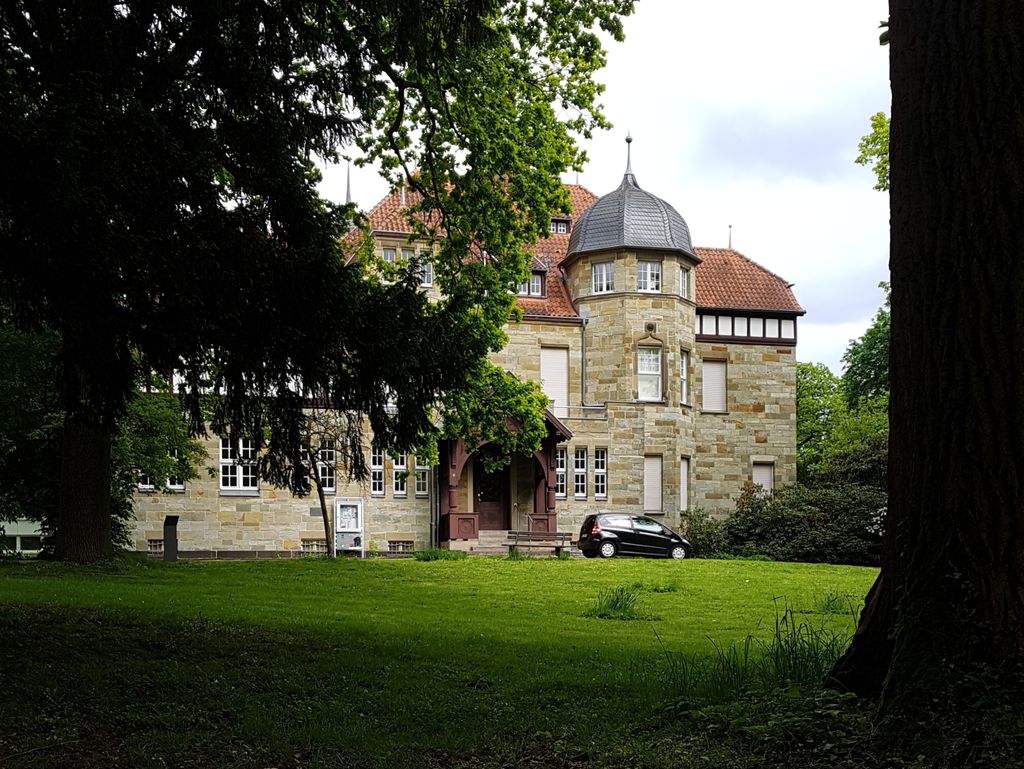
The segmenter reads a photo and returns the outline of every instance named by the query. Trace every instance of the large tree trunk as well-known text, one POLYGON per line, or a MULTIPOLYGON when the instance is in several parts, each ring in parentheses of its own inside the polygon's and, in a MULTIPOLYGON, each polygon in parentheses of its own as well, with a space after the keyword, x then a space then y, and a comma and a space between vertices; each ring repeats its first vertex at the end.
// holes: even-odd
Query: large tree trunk
POLYGON ((96 382, 97 369, 112 380, 121 372, 118 356, 106 354, 101 341, 106 338, 102 329, 70 317, 62 328, 61 382, 64 417, 61 448, 60 497, 54 549, 55 559, 86 563, 99 561, 113 554, 111 507, 111 454, 114 417, 108 392, 109 382, 96 382))
POLYGON ((850 650, 833 671, 834 682, 851 690, 882 697, 882 713, 910 713, 927 708, 928 700, 956 683, 974 662, 1004 671, 1024 658, 1024 216, 1024 4, 1011 0, 963 3, 958 0, 890 0, 890 56, 893 99, 891 133, 891 379, 888 531, 881 572, 850 650))
POLYGON ((65 417, 62 439, 60 506, 57 522, 54 555, 56 559, 86 563, 109 557, 113 554, 111 510, 111 433, 104 425, 81 414, 69 414, 65 417))

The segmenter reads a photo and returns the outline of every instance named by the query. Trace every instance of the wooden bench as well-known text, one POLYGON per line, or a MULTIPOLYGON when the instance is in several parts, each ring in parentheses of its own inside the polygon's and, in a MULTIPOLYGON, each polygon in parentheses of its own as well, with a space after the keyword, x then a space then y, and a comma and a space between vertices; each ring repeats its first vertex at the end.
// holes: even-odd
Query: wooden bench
POLYGON ((568 550, 571 546, 571 534, 566 532, 516 531, 509 531, 509 540, 505 543, 510 553, 514 550, 523 549, 527 550, 544 548, 553 550, 555 556, 559 556, 563 550, 568 550))

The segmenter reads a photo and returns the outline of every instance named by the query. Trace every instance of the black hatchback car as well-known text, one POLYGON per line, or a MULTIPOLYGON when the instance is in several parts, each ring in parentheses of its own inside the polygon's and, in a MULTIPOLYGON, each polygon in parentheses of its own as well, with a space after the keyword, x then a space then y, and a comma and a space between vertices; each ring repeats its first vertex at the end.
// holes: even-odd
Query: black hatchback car
POLYGON ((618 554, 683 559, 691 556, 691 544, 670 529, 657 521, 645 516, 614 513, 602 513, 587 516, 580 531, 578 545, 584 556, 591 558, 596 557, 609 558, 618 554))

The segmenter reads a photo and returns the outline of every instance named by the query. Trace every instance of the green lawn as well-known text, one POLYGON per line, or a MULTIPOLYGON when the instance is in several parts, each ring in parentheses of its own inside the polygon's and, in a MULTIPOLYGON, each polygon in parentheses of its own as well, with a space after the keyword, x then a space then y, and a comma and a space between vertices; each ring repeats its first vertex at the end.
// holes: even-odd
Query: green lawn
POLYGON ((165 766, 575 766, 686 765, 657 747, 676 727, 662 707, 674 700, 667 663, 675 654, 710 655, 751 635, 768 638, 784 606, 809 624, 846 632, 853 620, 836 605, 859 605, 876 571, 851 567, 730 561, 615 561, 473 559, 453 562, 321 560, 167 565, 126 560, 114 566, 77 569, 32 561, 0 564, 0 687, 0 767, 165 766), (584 618, 600 590, 641 584, 643 606, 656 620, 630 622, 584 618))

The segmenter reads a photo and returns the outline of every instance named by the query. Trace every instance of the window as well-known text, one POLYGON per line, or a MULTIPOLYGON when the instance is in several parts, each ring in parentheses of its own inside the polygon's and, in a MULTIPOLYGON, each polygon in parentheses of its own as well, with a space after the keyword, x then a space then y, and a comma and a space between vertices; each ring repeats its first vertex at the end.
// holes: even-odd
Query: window
POLYGON ((565 234, 568 232, 569 224, 568 220, 560 219, 552 219, 550 223, 549 231, 554 234, 565 234))
POLYGON ((392 265, 394 265, 396 261, 396 250, 393 248, 383 248, 382 253, 382 258, 385 263, 392 265))
POLYGON ((644 488, 643 508, 645 512, 662 513, 662 456, 649 455, 644 457, 644 476, 643 480, 644 488))
POLYGON ((679 509, 684 511, 689 509, 689 458, 683 457, 680 461, 680 476, 679 509))
POLYGON ((565 447, 556 449, 556 497, 560 499, 565 499, 567 495, 567 451, 565 447))
POLYGON ((542 296, 544 292, 543 290, 544 278, 543 273, 538 272, 534 272, 531 277, 530 281, 529 290, 531 296, 542 296))
POLYGON ((637 286, 638 291, 647 292, 661 292, 661 263, 650 261, 638 261, 637 286))
POLYGON ((255 443, 251 440, 243 438, 238 440, 221 438, 220 443, 220 488, 221 492, 251 493, 258 492, 258 480, 256 462, 256 450, 255 443))
POLYGON ((153 491, 155 488, 152 476, 149 475, 140 471, 136 471, 137 479, 137 489, 140 491, 153 491))
POLYGON ((407 493, 407 476, 406 472, 407 466, 407 453, 398 453, 394 459, 393 464, 393 495, 396 497, 405 497, 407 493))
POLYGON ((421 255, 422 260, 420 264, 420 281, 421 287, 431 287, 433 284, 433 265, 428 254, 425 253, 421 255))
POLYGON ((317 453, 317 470, 320 484, 325 491, 334 491, 336 483, 336 453, 333 441, 326 440, 321 445, 317 453))
POLYGON ((429 466, 421 462, 417 455, 415 464, 414 492, 416 497, 427 497, 429 492, 428 479, 429 466))
POLYGON ((703 397, 702 410, 710 412, 727 412, 727 394, 726 361, 703 361, 703 367, 702 383, 703 389, 703 397))
POLYGON ((540 297, 544 295, 544 273, 539 271, 534 271, 528 280, 518 284, 517 290, 517 294, 521 296, 527 296, 540 297))
POLYGON ((147 553, 155 555, 162 555, 164 551, 164 539, 147 539, 147 553))
POLYGON ((592 265, 592 292, 596 294, 610 292, 614 290, 613 274, 613 262, 603 262, 592 265))
POLYGON ((568 416, 568 402, 569 388, 568 381, 569 353, 568 348, 542 347, 540 365, 542 390, 549 400, 551 409, 556 417, 561 418, 568 416))
POLYGON ((384 451, 379 447, 375 445, 371 447, 370 462, 370 483, 372 496, 384 496, 384 451))
MULTIPOLYGON (((185 482, 184 478, 178 477, 172 475, 165 480, 166 488, 171 491, 184 491, 185 486, 185 482)), ((169 449, 169 456, 171 460, 176 462, 179 458, 179 451, 175 448, 169 449)))
POLYGON ((594 493, 595 499, 607 499, 607 449, 603 448, 597 448, 594 452, 594 493))
POLYGON ((689 405, 689 377, 690 353, 686 350, 682 350, 680 356, 680 403, 689 405))
POLYGON ((412 262, 414 258, 414 250, 410 248, 403 248, 401 254, 402 252, 402 260, 407 264, 412 262))
POLYGON ((387 540, 388 549, 387 552, 391 554, 403 554, 413 552, 415 548, 415 542, 408 540, 387 540))
POLYGON ((574 497, 578 499, 585 499, 587 494, 587 448, 576 448, 574 454, 574 497))
POLYGON ((326 540, 322 539, 301 539, 301 552, 305 554, 323 554, 328 552, 326 540))
POLYGON ((759 485, 767 492, 772 493, 774 486, 774 462, 754 462, 753 465, 752 479, 754 484, 759 485))
POLYGON ((690 298, 690 269, 686 267, 681 267, 680 272, 680 296, 683 298, 690 298))
POLYGON ((662 399, 661 363, 661 347, 639 347, 637 351, 637 361, 638 399, 642 401, 658 401, 662 399))

